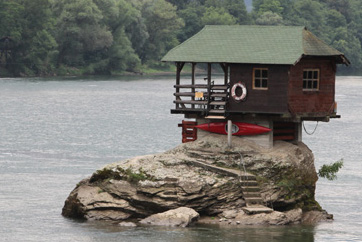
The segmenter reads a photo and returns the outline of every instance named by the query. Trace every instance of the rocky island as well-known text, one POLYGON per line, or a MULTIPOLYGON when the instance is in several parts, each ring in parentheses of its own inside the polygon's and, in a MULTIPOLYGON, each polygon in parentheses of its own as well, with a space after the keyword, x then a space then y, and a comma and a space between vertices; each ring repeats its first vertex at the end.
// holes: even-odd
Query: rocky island
POLYGON ((176 74, 174 98, 175 109, 171 109, 171 114, 182 114, 186 119, 195 121, 182 120, 182 145, 161 154, 142 156, 108 165, 92 174, 92 176, 80 182, 67 198, 62 214, 68 217, 99 220, 126 222, 130 221, 142 224, 185 226, 196 221, 208 223, 231 224, 283 224, 315 222, 333 218, 323 210, 315 199, 315 190, 317 179, 312 151, 302 141, 302 127, 304 121, 327 122, 332 118, 340 118, 335 100, 335 77, 337 64, 351 64, 344 54, 324 43, 303 26, 243 26, 214 25, 206 26, 194 36, 172 49, 162 58, 162 62, 170 62, 176 64, 176 74), (222 70, 223 75, 220 79, 215 74, 215 64, 222 70), (196 67, 202 63, 203 74, 196 77, 196 67), (231 141, 232 135, 241 135, 236 137, 231 141), (181 76, 184 69, 186 78, 181 76))
POLYGON ((186 226, 194 222, 238 225, 239 224, 258 224, 279 225, 301 223, 311 223, 333 218, 323 210, 315 199, 315 188, 318 177, 314 165, 314 157, 310 149, 300 141, 294 143, 282 141, 275 142, 272 148, 262 148, 253 142, 241 137, 233 137, 233 146, 228 148, 227 137, 223 135, 209 134, 193 142, 185 143, 163 153, 137 157, 108 165, 94 172, 90 177, 80 181, 65 202, 62 212, 65 217, 93 220, 106 220, 115 221, 126 226, 141 224, 176 226, 186 226))

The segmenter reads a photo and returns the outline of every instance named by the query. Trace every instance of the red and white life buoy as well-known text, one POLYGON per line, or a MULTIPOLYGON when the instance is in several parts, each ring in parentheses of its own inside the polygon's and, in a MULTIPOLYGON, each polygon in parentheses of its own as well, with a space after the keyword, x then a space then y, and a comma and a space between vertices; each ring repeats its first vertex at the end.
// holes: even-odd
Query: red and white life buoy
POLYGON ((247 94, 247 90, 245 84, 244 84, 240 82, 236 83, 232 86, 231 92, 231 95, 234 100, 238 102, 239 101, 244 101, 246 98, 247 94), (241 88, 242 93, 241 94, 239 97, 236 93, 236 89, 238 88, 241 88))

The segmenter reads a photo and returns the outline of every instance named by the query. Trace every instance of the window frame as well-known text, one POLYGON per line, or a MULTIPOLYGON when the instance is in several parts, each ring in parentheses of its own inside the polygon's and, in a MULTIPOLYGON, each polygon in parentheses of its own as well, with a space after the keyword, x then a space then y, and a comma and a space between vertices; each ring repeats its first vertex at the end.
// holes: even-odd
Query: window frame
POLYGON ((252 78, 253 82, 253 89, 258 90, 268 90, 269 75, 269 71, 268 68, 262 68, 256 67, 258 68, 253 68, 253 73, 252 78), (256 76, 256 71, 260 71, 260 77, 257 78, 256 76), (256 86, 256 79, 258 79, 260 82, 260 86, 256 86), (267 75, 265 78, 263 75, 263 71, 267 70, 267 75), (263 87, 263 80, 266 80, 266 87, 263 87))
POLYGON ((321 72, 319 68, 305 68, 307 69, 303 69, 302 80, 302 90, 305 91, 309 92, 312 91, 319 91, 320 89, 321 72), (311 77, 311 78, 308 77, 309 75, 308 71, 309 72, 312 72, 311 77), (314 72, 317 72, 317 78, 314 77, 314 72), (308 83, 310 82, 311 83, 311 87, 308 87, 308 83), (303 77, 305 76, 305 72, 307 72, 307 78, 303 77), (316 87, 314 87, 314 83, 316 82, 317 83, 316 87), (306 81, 306 86, 305 84, 306 81))

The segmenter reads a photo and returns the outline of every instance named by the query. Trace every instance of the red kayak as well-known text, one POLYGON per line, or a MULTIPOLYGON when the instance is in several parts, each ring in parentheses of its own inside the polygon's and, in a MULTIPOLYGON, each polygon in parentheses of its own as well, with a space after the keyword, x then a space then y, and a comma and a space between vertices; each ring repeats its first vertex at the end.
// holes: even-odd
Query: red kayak
MULTIPOLYGON (((271 129, 261 126, 253 124, 247 123, 237 122, 233 122, 232 125, 232 134, 237 136, 244 135, 256 135, 265 133, 271 131, 271 129)), ((201 124, 194 127, 207 131, 215 133, 223 134, 227 135, 227 122, 218 122, 214 123, 209 123, 201 124)))

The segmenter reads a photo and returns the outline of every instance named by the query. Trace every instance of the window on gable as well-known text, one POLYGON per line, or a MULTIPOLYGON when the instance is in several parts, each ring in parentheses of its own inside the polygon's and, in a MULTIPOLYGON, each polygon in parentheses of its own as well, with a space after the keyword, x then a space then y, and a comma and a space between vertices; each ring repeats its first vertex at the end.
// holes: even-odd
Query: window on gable
POLYGON ((305 69, 303 72, 303 90, 310 91, 319 90, 319 79, 320 81, 319 69, 305 69))
POLYGON ((256 89, 264 89, 264 90, 268 89, 268 69, 266 68, 254 68, 253 71, 253 88, 256 89))

